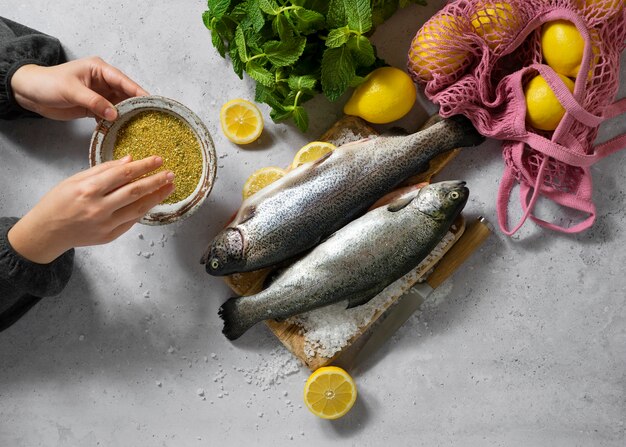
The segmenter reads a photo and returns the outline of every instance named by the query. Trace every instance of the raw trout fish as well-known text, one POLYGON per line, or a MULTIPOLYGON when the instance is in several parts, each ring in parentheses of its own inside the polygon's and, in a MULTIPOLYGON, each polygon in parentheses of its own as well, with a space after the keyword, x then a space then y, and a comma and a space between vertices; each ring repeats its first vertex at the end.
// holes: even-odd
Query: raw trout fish
POLYGON ((211 243, 202 259, 208 273, 216 276, 250 271, 278 264, 312 248, 322 240, 362 214, 378 199, 411 176, 427 170, 431 159, 440 154, 455 148, 477 145, 484 139, 464 116, 454 116, 414 134, 402 136, 382 136, 343 145, 318 161, 303 165, 291 171, 281 179, 262 189, 243 203, 236 217, 211 243))
POLYGON ((349 308, 366 303, 390 284, 407 273, 421 262, 443 238, 467 201, 469 191, 461 181, 447 181, 426 186, 421 189, 407 193, 388 205, 372 210, 339 230, 299 260, 283 271, 266 289, 255 295, 231 298, 220 307, 219 314, 224 322, 223 333, 231 340, 238 338, 257 322, 271 318, 281 320, 317 308, 347 299, 349 308))

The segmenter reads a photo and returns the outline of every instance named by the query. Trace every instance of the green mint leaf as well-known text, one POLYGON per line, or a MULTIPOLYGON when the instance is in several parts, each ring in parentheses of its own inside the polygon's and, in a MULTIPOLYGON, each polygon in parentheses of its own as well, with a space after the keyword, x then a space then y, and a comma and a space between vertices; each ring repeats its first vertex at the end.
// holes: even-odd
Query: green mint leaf
POLYGON ((222 38, 216 30, 212 31, 211 32, 211 37, 213 46, 215 47, 220 55, 220 56, 225 57, 225 45, 222 38))
POLYGON ((301 106, 298 106, 293 109, 293 118, 296 125, 300 131, 305 132, 308 128, 308 115, 305 109, 301 106))
POLYGON ((328 13, 329 9, 329 1, 327 0, 308 0, 307 5, 308 9, 310 9, 320 13, 324 15, 325 17, 328 13))
POLYGON ((208 0, 208 7, 213 17, 219 20, 224 16, 230 6, 231 0, 208 0))
POLYGON ((265 20, 262 13, 260 7, 260 3, 264 0, 247 0, 247 15, 246 20, 254 30, 256 34, 262 29, 265 23, 265 20))
POLYGON ((349 87, 354 88, 356 87, 365 81, 365 79, 367 78, 356 75, 350 80, 349 87))
POLYGON ((212 30, 213 28, 211 22, 211 21, 213 17, 211 11, 205 11, 202 15, 202 19, 204 24, 207 29, 212 30))
POLYGON ((302 8, 291 11, 291 17, 294 19, 297 29, 301 32, 305 34, 309 34, 323 27, 325 23, 325 19, 323 15, 315 11, 310 10, 302 8))
POLYGON ((269 41, 264 44, 263 51, 270 62, 277 67, 282 67, 294 64, 303 53, 306 43, 306 38, 301 37, 299 38, 293 38, 287 41, 269 41))
POLYGON ((289 110, 286 109, 281 106, 280 108, 273 108, 270 112, 270 116, 273 121, 278 123, 279 122, 285 121, 293 116, 293 109, 289 109, 289 110))
POLYGON ((237 46, 240 58, 243 62, 247 62, 249 58, 247 52, 246 42, 244 33, 242 27, 238 25, 235 32, 235 42, 237 46))
POLYGON ((278 15, 280 12, 280 7, 275 0, 259 0, 259 6, 261 10, 267 14, 272 15, 278 15))
POLYGON ((345 45, 339 48, 332 48, 326 49, 323 55, 321 73, 321 80, 323 92, 330 101, 336 101, 347 89, 350 81, 355 75, 356 67, 350 51, 345 45))
POLYGON ((280 110, 284 110, 282 103, 279 93, 274 89, 265 86, 257 82, 255 93, 255 102, 262 102, 267 104, 274 109, 280 110))
POLYGON ((278 35, 281 41, 287 41, 293 37, 293 30, 287 18, 282 14, 278 14, 280 15, 276 15, 272 21, 272 28, 274 33, 278 35))
POLYGON ((330 28, 338 28, 347 25, 347 4, 348 0, 330 0, 326 19, 327 23, 330 28))
POLYGON ((253 79, 267 87, 274 87, 275 83, 274 75, 268 70, 255 60, 253 61, 248 61, 245 65, 245 69, 249 76, 253 79))
POLYGON ((241 59, 239 55, 238 49, 235 43, 232 41, 229 50, 229 56, 230 56, 234 71, 238 76, 241 80, 243 78, 244 64, 241 59))
POLYGON ((248 3, 247 2, 243 2, 236 5, 230 13, 229 15, 234 21, 239 22, 243 21, 246 18, 247 14, 248 3))
POLYGON ((372 45, 368 39, 364 36, 352 36, 348 41, 347 46, 350 50, 354 59, 358 65, 365 66, 369 66, 373 64, 376 60, 374 49, 372 45))
POLYGON ((368 32, 372 26, 372 11, 370 5, 370 0, 346 0, 347 5, 346 12, 348 26, 353 30, 361 34, 368 32))
POLYGON ((329 32, 326 42, 326 46, 330 48, 337 48, 341 46, 347 42, 350 35, 350 31, 349 27, 345 26, 340 28, 334 29, 329 32))
POLYGON ((288 84, 290 89, 294 91, 301 91, 309 93, 313 93, 317 83, 318 79, 313 75, 302 75, 304 76, 291 75, 288 80, 288 84))

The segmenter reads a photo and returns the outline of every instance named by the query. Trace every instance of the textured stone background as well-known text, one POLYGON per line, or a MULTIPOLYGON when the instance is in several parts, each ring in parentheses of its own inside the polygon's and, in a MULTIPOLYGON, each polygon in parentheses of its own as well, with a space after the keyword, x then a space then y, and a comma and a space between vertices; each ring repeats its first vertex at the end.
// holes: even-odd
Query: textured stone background
MULTIPOLYGON (((269 109, 262 107, 268 127, 259 143, 247 150, 230 144, 219 131, 218 110, 223 101, 237 97, 253 98, 251 81, 241 82, 210 45, 209 34, 201 22, 204 1, 98 2, 67 0, 55 2, 0 0, 1 14, 60 38, 71 57, 98 55, 123 69, 151 92, 175 98, 197 112, 213 134, 219 158, 218 180, 208 202, 197 214, 182 223, 162 228, 137 227, 109 246, 78 250, 75 274, 62 296, 45 300, 16 325, 0 335, 0 445, 10 447, 59 446, 331 445, 588 446, 625 446, 626 394, 626 253, 624 166, 626 153, 618 153, 592 167, 599 216, 592 230, 571 237, 542 230, 530 223, 512 239, 496 233, 433 297, 424 312, 410 319, 386 347, 354 373, 361 394, 354 410, 339 422, 320 421, 300 407, 302 386, 309 372, 303 368, 264 390, 254 382, 272 377, 272 366, 289 359, 262 324, 233 344, 221 336, 217 308, 230 294, 221 281, 208 276, 197 262, 205 246, 238 204, 243 181, 256 167, 287 164, 300 145, 319 136, 341 113, 341 104, 329 104, 320 98, 309 104, 312 126, 307 135, 269 120, 269 109), (155 252, 148 260, 136 252, 155 252), (203 387, 206 401, 196 394, 203 387)), ((68 123, 34 120, 0 123, 0 215, 22 215, 56 182, 85 167, 93 120, 68 123)), ((444 173, 444 178, 465 178, 473 193, 465 211, 469 218, 484 215, 495 224, 495 198, 503 164, 496 141, 463 152, 444 173)), ((424 19, 443 3, 434 0, 429 8, 411 7, 380 28, 375 36, 381 56, 402 68, 408 43, 424 19)), ((626 131, 626 119, 617 119, 602 135, 626 131)), ((416 111, 401 124, 416 130, 423 115, 416 111)), ((550 217, 554 210, 544 206, 543 215, 550 217)))

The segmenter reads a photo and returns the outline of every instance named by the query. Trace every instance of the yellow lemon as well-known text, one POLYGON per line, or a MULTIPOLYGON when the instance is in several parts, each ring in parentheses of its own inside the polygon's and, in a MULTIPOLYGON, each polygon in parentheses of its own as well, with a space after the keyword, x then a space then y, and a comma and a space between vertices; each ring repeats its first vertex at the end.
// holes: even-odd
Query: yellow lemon
POLYGON ((294 169, 303 164, 312 162, 331 152, 336 148, 333 144, 325 142, 314 141, 304 146, 297 152, 291 165, 291 168, 294 169))
POLYGON ((563 20, 558 20, 545 23, 542 28, 541 39, 541 45, 543 56, 547 64, 558 73, 570 77, 577 77, 583 57, 585 42, 575 25, 571 22, 563 20))
POLYGON ((248 144, 254 141, 260 136, 263 129, 263 118, 257 106, 249 101, 242 99, 233 99, 222 106, 220 113, 220 123, 225 136, 231 141, 237 144, 248 144))
POLYGON ((313 372, 306 382, 304 390, 304 400, 306 405, 313 414, 325 419, 337 419, 343 416, 351 409, 357 398, 357 390, 354 381, 346 371, 338 367, 332 366, 320 368, 313 372))
POLYGON ((245 182, 242 193, 244 200, 275 181, 280 179, 286 174, 286 170, 276 167, 264 167, 254 172, 245 182))
POLYGON ((365 81, 356 88, 351 97, 344 107, 344 113, 361 117, 370 123, 382 124, 392 122, 406 115, 414 105, 416 98, 416 90, 412 80, 408 74, 401 70, 393 67, 382 67, 373 71, 366 77, 365 81))
POLYGON ((487 3, 481 4, 477 10, 472 15, 470 19, 476 33, 484 39, 489 47, 493 49, 505 38, 514 37, 521 27, 519 12, 510 3, 487 3))
POLYGON ((420 29, 411 44, 411 48, 409 52, 409 68, 423 81, 431 81, 435 75, 449 75, 458 70, 469 56, 468 50, 454 46, 463 36, 464 32, 460 29, 457 17, 447 14, 442 14, 433 17, 420 29))
POLYGON ((615 15, 618 11, 623 11, 624 7, 624 0, 579 0, 579 6, 582 8, 593 8, 595 11, 593 15, 598 18, 609 18, 615 15))
MULTIPOLYGON (((526 113, 526 120, 528 124, 537 129, 550 131, 555 130, 564 115, 565 111, 551 88, 542 76, 537 75, 527 83, 524 89, 527 110, 526 113)), ((566 77, 559 74, 559 76, 571 92, 574 88, 574 82, 566 77)))

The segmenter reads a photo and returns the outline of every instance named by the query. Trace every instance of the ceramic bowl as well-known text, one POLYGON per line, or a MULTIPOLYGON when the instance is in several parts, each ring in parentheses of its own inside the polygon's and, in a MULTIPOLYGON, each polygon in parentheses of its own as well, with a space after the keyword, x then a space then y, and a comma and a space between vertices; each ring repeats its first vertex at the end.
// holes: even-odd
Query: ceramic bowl
POLYGON ((216 156, 213 141, 206 127, 196 114, 180 103, 168 98, 158 96, 133 97, 116 105, 118 112, 118 119, 113 122, 103 120, 99 122, 93 134, 90 147, 90 163, 92 167, 100 163, 112 160, 114 147, 118 132, 123 125, 140 112, 152 110, 164 112, 179 118, 191 128, 200 144, 203 162, 201 179, 192 194, 180 201, 172 204, 160 204, 154 207, 141 219, 140 223, 151 225, 163 225, 186 218, 195 212, 210 193, 216 176, 216 156))

